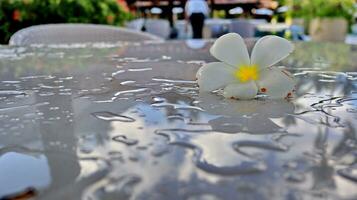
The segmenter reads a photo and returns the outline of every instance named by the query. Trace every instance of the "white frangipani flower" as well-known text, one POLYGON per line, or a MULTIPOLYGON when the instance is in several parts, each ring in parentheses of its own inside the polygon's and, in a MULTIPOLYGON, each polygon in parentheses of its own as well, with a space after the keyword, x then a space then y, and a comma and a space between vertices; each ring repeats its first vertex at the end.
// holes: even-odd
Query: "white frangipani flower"
POLYGON ((246 46, 241 36, 235 33, 228 33, 217 39, 210 49, 210 52, 214 57, 223 62, 215 62, 209 63, 200 68, 196 75, 198 82, 201 91, 212 91, 217 89, 224 88, 223 95, 227 98, 252 99, 260 92, 268 95, 272 98, 283 98, 288 97, 292 94, 295 84, 293 77, 290 73, 283 69, 272 66, 286 57, 293 51, 294 47, 292 43, 285 39, 277 36, 267 36, 263 37, 257 41, 253 49, 250 57, 246 46))

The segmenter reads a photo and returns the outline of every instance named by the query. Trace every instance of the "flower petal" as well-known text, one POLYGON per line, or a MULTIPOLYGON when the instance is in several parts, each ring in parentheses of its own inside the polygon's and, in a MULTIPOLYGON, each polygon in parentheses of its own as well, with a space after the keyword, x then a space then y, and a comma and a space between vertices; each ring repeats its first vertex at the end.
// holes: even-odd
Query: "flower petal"
POLYGON ((275 99, 289 97, 294 89, 295 84, 296 84, 294 79, 292 75, 287 71, 286 70, 275 67, 271 67, 261 71, 261 79, 257 82, 259 89, 260 92, 268 95, 272 98, 275 99))
POLYGON ((237 67, 241 65, 246 65, 250 64, 250 60, 248 51, 243 39, 239 34, 235 33, 228 33, 218 38, 215 42, 210 49, 210 53, 216 58, 219 60, 235 67, 237 67))
POLYGON ((252 51, 251 58, 251 64, 253 65, 257 65, 263 68, 269 67, 277 63, 286 57, 293 51, 294 47, 294 45, 289 41, 283 38, 276 36, 265 36, 258 40, 255 45, 252 51))
POLYGON ((253 99, 257 94, 258 90, 257 86, 254 81, 249 81, 251 82, 243 83, 232 83, 227 85, 224 89, 223 96, 227 98, 249 99, 253 99))
POLYGON ((231 67, 221 62, 213 62, 205 65, 198 70, 196 75, 198 84, 200 88, 201 91, 212 91, 223 87, 230 83, 235 81, 234 73, 234 69, 231 67))

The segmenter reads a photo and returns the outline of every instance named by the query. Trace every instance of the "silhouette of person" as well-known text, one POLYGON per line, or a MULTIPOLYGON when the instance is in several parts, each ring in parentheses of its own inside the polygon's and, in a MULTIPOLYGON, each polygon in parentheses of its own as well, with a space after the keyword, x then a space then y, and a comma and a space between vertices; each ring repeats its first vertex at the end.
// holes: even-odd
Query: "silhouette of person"
MULTIPOLYGON (((205 18, 209 15, 209 8, 207 2, 204 0, 189 0, 186 2, 185 9, 185 17, 187 22, 188 20, 191 24, 193 33, 193 38, 196 39, 202 38, 202 34, 204 23, 205 18)), ((186 25, 186 31, 187 29, 187 23, 186 25)))

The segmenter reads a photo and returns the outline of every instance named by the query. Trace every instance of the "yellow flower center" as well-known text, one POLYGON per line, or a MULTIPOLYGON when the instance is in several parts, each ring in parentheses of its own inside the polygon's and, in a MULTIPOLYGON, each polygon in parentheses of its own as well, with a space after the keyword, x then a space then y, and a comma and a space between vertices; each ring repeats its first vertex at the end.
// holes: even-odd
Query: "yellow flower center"
POLYGON ((259 78, 259 70, 257 65, 240 65, 237 70, 234 72, 234 76, 241 82, 247 82, 253 80, 255 81, 256 80, 259 78))

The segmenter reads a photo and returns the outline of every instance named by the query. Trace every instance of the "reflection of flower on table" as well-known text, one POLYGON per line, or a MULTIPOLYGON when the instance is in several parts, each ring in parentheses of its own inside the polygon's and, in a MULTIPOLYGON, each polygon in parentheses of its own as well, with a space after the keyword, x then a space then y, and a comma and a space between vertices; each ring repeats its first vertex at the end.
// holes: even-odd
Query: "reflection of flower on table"
POLYGON ((274 100, 260 101, 262 100, 240 101, 225 99, 216 95, 208 93, 200 93, 198 105, 208 113, 220 116, 209 121, 209 123, 212 127, 213 130, 229 133, 247 132, 249 133, 256 134, 273 133, 281 130, 281 127, 274 123, 270 118, 281 118, 294 113, 294 105, 290 102, 283 100, 278 101, 274 100))

